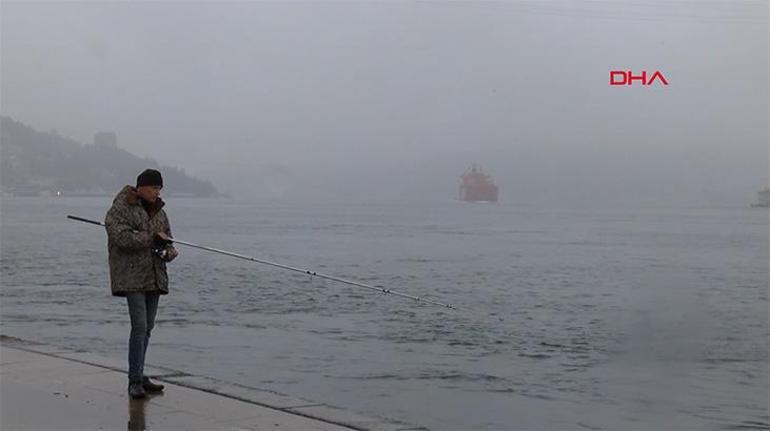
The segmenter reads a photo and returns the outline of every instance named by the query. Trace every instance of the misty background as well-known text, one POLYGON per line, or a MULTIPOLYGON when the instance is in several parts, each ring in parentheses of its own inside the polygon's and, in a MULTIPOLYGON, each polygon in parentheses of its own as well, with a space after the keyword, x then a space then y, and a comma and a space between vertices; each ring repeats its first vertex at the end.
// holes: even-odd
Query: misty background
POLYGON ((444 201, 457 198, 458 176, 475 161, 496 179, 502 202, 514 204, 747 206, 768 183, 768 2, 673 1, 313 2, 110 2, 3 2, 0 6, 0 111, 38 130, 50 130, 87 144, 98 130, 115 131, 119 147, 169 166, 177 166, 238 198, 288 200, 421 200, 444 201), (609 86, 609 70, 662 71, 670 86, 609 86))

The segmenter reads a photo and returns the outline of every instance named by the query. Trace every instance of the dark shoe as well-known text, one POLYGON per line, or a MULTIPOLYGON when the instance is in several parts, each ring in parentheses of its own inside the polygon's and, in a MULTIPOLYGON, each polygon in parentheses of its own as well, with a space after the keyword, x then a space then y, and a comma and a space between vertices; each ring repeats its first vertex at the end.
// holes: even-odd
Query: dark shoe
POLYGON ((144 389, 142 383, 138 382, 129 382, 128 392, 131 398, 138 399, 147 397, 144 389))
POLYGON ((162 392, 164 388, 164 385, 154 383, 150 381, 148 377, 143 377, 142 388, 148 393, 155 393, 162 392))

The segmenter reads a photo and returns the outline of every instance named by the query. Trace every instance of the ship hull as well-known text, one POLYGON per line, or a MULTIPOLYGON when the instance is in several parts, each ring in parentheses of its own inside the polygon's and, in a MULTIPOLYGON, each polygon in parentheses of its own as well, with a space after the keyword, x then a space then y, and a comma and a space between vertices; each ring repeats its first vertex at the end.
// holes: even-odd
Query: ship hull
POLYGON ((466 202, 498 202, 498 188, 495 186, 489 186, 487 187, 462 187, 460 191, 460 200, 466 202))

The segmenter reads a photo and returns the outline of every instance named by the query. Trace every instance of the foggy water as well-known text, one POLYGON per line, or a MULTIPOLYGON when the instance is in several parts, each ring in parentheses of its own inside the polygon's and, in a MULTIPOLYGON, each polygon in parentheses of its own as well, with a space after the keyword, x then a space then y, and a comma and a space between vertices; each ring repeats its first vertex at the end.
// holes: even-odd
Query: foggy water
MULTIPOLYGON (((453 202, 410 205, 310 205, 170 199, 167 208, 175 237, 455 304, 473 312, 454 312, 180 246, 181 256, 170 265, 171 295, 163 296, 147 362, 321 401, 369 414, 390 417, 438 429, 755 429, 770 429, 768 413, 768 212, 762 209, 580 208, 547 209, 512 205, 475 205, 453 202)), ((0 246, 2 261, 2 334, 118 357, 125 357, 129 326, 125 301, 109 295, 105 234, 100 227, 65 220, 67 213, 101 220, 112 198, 3 198, 0 246)))

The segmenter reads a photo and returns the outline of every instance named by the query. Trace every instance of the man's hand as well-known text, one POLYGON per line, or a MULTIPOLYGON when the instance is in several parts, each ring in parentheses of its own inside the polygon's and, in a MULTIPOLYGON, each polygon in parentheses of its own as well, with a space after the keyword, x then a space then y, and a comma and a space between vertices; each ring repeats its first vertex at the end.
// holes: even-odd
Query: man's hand
POLYGON ((163 232, 156 232, 154 235, 155 242, 159 243, 164 245, 172 242, 172 239, 167 235, 163 232))
POLYGON ((170 262, 174 260, 179 254, 179 252, 173 247, 169 247, 167 250, 166 262, 170 262))

